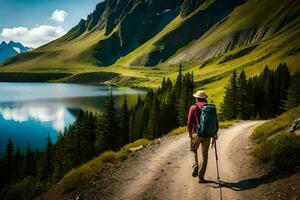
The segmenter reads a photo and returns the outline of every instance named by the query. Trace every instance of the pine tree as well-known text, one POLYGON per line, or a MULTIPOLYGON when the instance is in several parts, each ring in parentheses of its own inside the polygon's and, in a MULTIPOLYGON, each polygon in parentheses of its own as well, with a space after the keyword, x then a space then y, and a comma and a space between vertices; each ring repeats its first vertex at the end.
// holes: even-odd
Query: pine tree
POLYGON ((103 152, 105 149, 104 139, 104 135, 105 131, 104 132, 103 124, 105 123, 104 120, 103 116, 102 115, 98 115, 96 121, 96 140, 95 144, 96 152, 99 153, 103 152))
POLYGON ((83 161, 83 152, 84 146, 82 145, 83 133, 85 131, 82 126, 82 124, 84 116, 84 112, 81 110, 80 110, 77 115, 76 120, 70 130, 69 134, 70 138, 69 145, 69 154, 73 164, 71 164, 76 166, 80 165, 83 161))
POLYGON ((25 163, 25 175, 29 176, 32 175, 32 176, 35 175, 35 165, 34 160, 33 153, 31 149, 29 143, 28 146, 26 150, 25 163))
POLYGON ((54 167, 52 178, 54 182, 58 182, 68 169, 70 169, 68 162, 67 164, 68 159, 66 159, 67 153, 66 155, 66 150, 65 146, 66 136, 63 134, 67 132, 65 129, 64 133, 59 133, 57 141, 55 145, 54 152, 55 152, 54 155, 53 167, 54 167))
POLYGON ((238 118, 240 118, 244 120, 246 119, 250 119, 251 115, 251 104, 250 102, 248 89, 246 75, 244 71, 242 71, 237 81, 238 89, 238 94, 237 92, 238 97, 237 101, 238 107, 237 105, 238 114, 238 118))
POLYGON ((276 91, 274 85, 274 72, 270 70, 268 66, 265 66, 265 67, 261 75, 260 76, 260 83, 262 87, 262 98, 260 98, 263 103, 263 104, 261 107, 261 114, 260 116, 265 119, 269 118, 274 117, 277 111, 276 98, 275 100, 276 91))
POLYGON ((132 142, 140 138, 142 138, 145 132, 146 126, 147 128, 149 114, 148 110, 145 105, 145 104, 141 102, 135 105, 132 111, 130 122, 130 142, 132 142))
POLYGON ((188 73, 184 75, 182 81, 182 86, 181 95, 178 99, 179 104, 178 109, 178 120, 180 125, 182 126, 186 125, 187 120, 187 116, 189 108, 194 102, 194 97, 192 96, 194 88, 193 75, 189 73, 188 73))
POLYGON ((177 78, 175 82, 175 87, 174 85, 175 89, 175 93, 177 98, 179 98, 181 96, 182 84, 182 77, 183 79, 182 72, 182 66, 180 63, 179 68, 179 72, 177 78))
POLYGON ((166 101, 162 103, 161 108, 161 121, 162 131, 164 134, 169 132, 169 131, 178 126, 178 121, 176 105, 175 91, 173 90, 173 86, 172 82, 168 79, 166 84, 167 84, 168 89, 166 92, 166 101))
POLYGON ((105 150, 118 150, 121 146, 121 142, 122 140, 119 125, 117 118, 117 115, 116 110, 114 106, 115 105, 113 99, 112 92, 110 91, 106 100, 103 115, 103 134, 105 150))
POLYGON ((124 99, 124 101, 121 107, 120 118, 121 127, 120 129, 122 133, 122 146, 129 143, 129 112, 127 104, 126 96, 124 99))
POLYGON ((4 183, 7 184, 11 183, 13 176, 13 164, 14 160, 13 158, 14 150, 13 143, 11 139, 9 139, 7 144, 5 153, 3 159, 3 165, 4 169, 1 169, 4 171, 3 176, 4 174, 3 180, 4 178, 4 183))
POLYGON ((237 88, 238 90, 237 83, 237 74, 235 69, 231 78, 227 87, 226 86, 225 94, 223 102, 221 106, 221 111, 223 118, 228 120, 237 118, 238 116, 237 102, 238 98, 238 94, 237 88))
POLYGON ((287 66, 286 63, 281 63, 276 70, 275 69, 274 76, 275 92, 274 99, 277 100, 275 105, 277 109, 275 113, 277 115, 278 115, 285 111, 284 106, 286 105, 284 105, 287 100, 288 89, 289 87, 291 76, 287 66))
POLYGON ((178 120, 177 120, 179 124, 177 125, 180 125, 181 121, 179 116, 180 116, 181 113, 180 108, 181 104, 180 99, 182 95, 182 84, 183 80, 182 71, 182 66, 180 63, 179 68, 179 72, 176 80, 174 86, 174 91, 176 102, 176 109, 178 117, 178 120))
POLYGON ((82 137, 81 141, 83 148, 83 152, 82 159, 83 157, 83 162, 85 162, 89 160, 94 157, 95 153, 95 140, 96 136, 95 129, 96 129, 95 120, 94 116, 92 112, 85 112, 83 119, 82 126, 82 128, 83 132, 81 133, 82 137))
POLYGON ((13 167, 14 165, 13 173, 14 177, 13 178, 14 181, 20 179, 22 176, 22 171, 23 161, 23 157, 19 148, 18 148, 14 156, 14 162, 13 167))
POLYGON ((150 112, 148 124, 148 137, 151 139, 153 139, 161 136, 161 132, 160 115, 160 111, 159 102, 156 96, 155 95, 154 102, 151 107, 150 112))
POLYGON ((44 155, 42 167, 41 174, 41 179, 44 180, 50 178, 53 173, 53 168, 54 170, 53 163, 53 145, 51 141, 50 135, 48 134, 46 150, 45 149, 44 155))
POLYGON ((300 106, 300 73, 296 73, 292 76, 291 80, 290 85, 288 90, 287 99, 285 106, 286 111, 287 110, 298 106, 299 104, 300 106))
POLYGON ((251 119, 255 118, 257 114, 257 110, 255 105, 255 101, 256 95, 254 88, 254 82, 253 78, 250 78, 247 82, 247 91, 249 107, 249 118, 251 119))

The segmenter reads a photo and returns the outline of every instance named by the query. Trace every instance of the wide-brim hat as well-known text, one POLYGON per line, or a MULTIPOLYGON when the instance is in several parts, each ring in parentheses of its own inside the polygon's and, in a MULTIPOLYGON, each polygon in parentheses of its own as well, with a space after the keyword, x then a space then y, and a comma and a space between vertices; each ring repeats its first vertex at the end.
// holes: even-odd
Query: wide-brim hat
POLYGON ((192 95, 196 98, 207 98, 207 96, 205 92, 203 91, 198 91, 194 94, 192 95))

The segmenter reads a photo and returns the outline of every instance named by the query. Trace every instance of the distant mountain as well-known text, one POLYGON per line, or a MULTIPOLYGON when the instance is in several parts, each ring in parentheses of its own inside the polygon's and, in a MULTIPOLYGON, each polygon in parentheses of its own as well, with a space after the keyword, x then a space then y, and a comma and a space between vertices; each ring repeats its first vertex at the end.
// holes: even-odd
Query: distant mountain
POLYGON ((8 59, 0 64, 0 72, 68 73, 74 74, 58 81, 73 81, 78 77, 86 77, 87 72, 112 72, 121 75, 112 79, 110 83, 129 86, 154 87, 160 85, 163 77, 176 78, 179 63, 183 65, 183 70, 193 71, 197 88, 205 89, 213 97, 216 104, 220 103, 224 93, 224 86, 235 68, 239 72, 244 69, 248 77, 254 76, 260 73, 266 64, 272 69, 277 67, 279 63, 286 63, 291 73, 300 72, 300 4, 298 0, 162 0, 106 0, 99 3, 93 12, 83 19, 65 35, 32 51, 8 59))
POLYGON ((79 63, 86 64, 90 66, 109 66, 113 65, 132 66, 154 66, 162 64, 171 65, 181 63, 201 63, 215 58, 235 49, 253 44, 261 43, 274 38, 276 44, 283 40, 275 38, 283 36, 291 47, 297 49, 297 42, 290 43, 295 35, 299 35, 299 6, 298 1, 288 0, 284 3, 279 0, 106 0, 98 4, 93 12, 81 21, 64 36, 37 49, 27 54, 8 60, 2 66, 22 66, 22 71, 27 64, 32 70, 35 65, 39 68, 55 68, 64 66, 68 68, 79 63))
POLYGON ((12 57, 18 54, 26 52, 32 50, 32 48, 26 47, 24 46, 20 43, 11 41, 8 43, 7 44, 4 40, 0 45, 0 62, 4 61, 5 60, 8 58, 12 57))

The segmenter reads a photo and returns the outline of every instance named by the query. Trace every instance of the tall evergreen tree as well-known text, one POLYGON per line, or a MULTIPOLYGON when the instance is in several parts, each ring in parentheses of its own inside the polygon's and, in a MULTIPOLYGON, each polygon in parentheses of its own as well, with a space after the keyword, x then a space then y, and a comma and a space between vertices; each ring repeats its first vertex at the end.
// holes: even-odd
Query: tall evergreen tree
POLYGON ((96 135, 96 139, 95 144, 96 152, 99 153, 104 151, 105 150, 105 146, 104 141, 105 143, 104 137, 105 131, 103 127, 104 127, 103 124, 105 123, 103 115, 98 115, 96 121, 96 131, 95 129, 96 135))
POLYGON ((17 150, 14 156, 14 162, 13 167, 14 165, 13 172, 13 176, 14 174, 13 180, 17 180, 21 178, 22 176, 23 159, 23 157, 19 148, 17 148, 17 150))
POLYGON ((121 146, 121 142, 122 140, 117 115, 113 98, 112 93, 111 91, 110 91, 106 100, 103 115, 103 133, 104 145, 106 150, 118 150, 121 146))
POLYGON ((290 84, 288 91, 287 98, 285 106, 286 111, 287 110, 296 107, 299 105, 300 105, 300 73, 296 73, 292 76, 290 84))
POLYGON ((237 81, 238 88, 237 91, 237 105, 238 115, 237 117, 246 120, 244 119, 249 119, 251 116, 251 104, 249 99, 249 95, 247 83, 246 75, 244 71, 242 71, 237 81))
POLYGON ((7 184, 11 183, 13 176, 13 164, 14 160, 13 158, 14 152, 14 148, 13 143, 11 139, 9 139, 7 144, 5 153, 3 159, 3 165, 4 169, 1 169, 4 171, 3 176, 4 174, 3 180, 4 178, 4 183, 7 184))
POLYGON ((259 78, 260 83, 262 86, 262 98, 260 98, 263 103, 263 104, 260 109, 262 111, 261 112, 260 116, 265 119, 273 117, 276 114, 277 110, 275 92, 276 91, 274 85, 274 71, 271 71, 268 66, 265 66, 265 67, 262 73, 259 78))
POLYGON ((174 85, 175 89, 175 93, 177 98, 179 98, 181 96, 182 84, 182 77, 183 79, 182 72, 182 66, 180 63, 179 68, 179 72, 177 78, 175 82, 175 87, 174 85))
POLYGON ((236 70, 234 70, 231 78, 227 87, 226 87, 224 99, 222 104, 221 107, 222 116, 226 119, 233 119, 237 118, 238 114, 237 103, 236 103, 238 98, 237 76, 236 70))
POLYGON ((277 115, 283 112, 284 112, 284 105, 287 100, 288 89, 289 87, 291 76, 287 66, 286 63, 280 63, 278 67, 275 71, 274 76, 275 94, 274 98, 277 100, 275 105, 277 109, 275 113, 277 115))
POLYGON ((187 116, 189 108, 194 102, 194 97, 192 96, 194 88, 193 75, 189 73, 188 73, 184 75, 182 81, 182 86, 181 95, 178 99, 179 103, 178 110, 178 117, 180 125, 182 126, 186 125, 187 120, 187 116))
POLYGON ((150 112, 148 124, 148 132, 149 136, 148 137, 152 139, 156 138, 160 136, 161 136, 161 132, 160 115, 160 110, 158 98, 155 95, 154 100, 154 102, 151 107, 150 112))
POLYGON ((26 150, 25 161, 25 175, 30 176, 31 174, 31 176, 35 175, 35 167, 34 156, 29 144, 28 145, 26 150))
POLYGON ((85 112, 83 119, 82 126, 83 127, 82 130, 83 130, 82 134, 83 138, 81 139, 83 148, 83 153, 82 158, 83 156, 83 162, 85 162, 89 160, 95 156, 95 151, 96 127, 94 116, 92 112, 85 112))
POLYGON ((48 134, 46 150, 45 151, 43 161, 41 172, 41 179, 44 180, 50 178, 52 178, 51 177, 53 173, 54 168, 53 163, 53 145, 51 141, 50 135, 48 134))
POLYGON ((128 144, 130 140, 129 135, 129 112, 127 104, 127 100, 125 96, 124 101, 121 107, 120 114, 120 120, 121 126, 120 130, 122 135, 122 145, 128 144))

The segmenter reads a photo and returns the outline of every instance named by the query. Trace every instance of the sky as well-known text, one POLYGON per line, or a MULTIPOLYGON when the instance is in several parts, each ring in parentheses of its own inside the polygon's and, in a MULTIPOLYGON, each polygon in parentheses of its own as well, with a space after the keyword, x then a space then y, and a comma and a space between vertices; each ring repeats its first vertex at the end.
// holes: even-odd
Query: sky
POLYGON ((86 19, 87 15, 92 12, 101 0, 0 0, 0 43, 3 41, 9 42, 11 40, 22 43, 23 45, 36 48, 57 38, 63 35, 73 27, 79 23, 80 19, 86 19))

